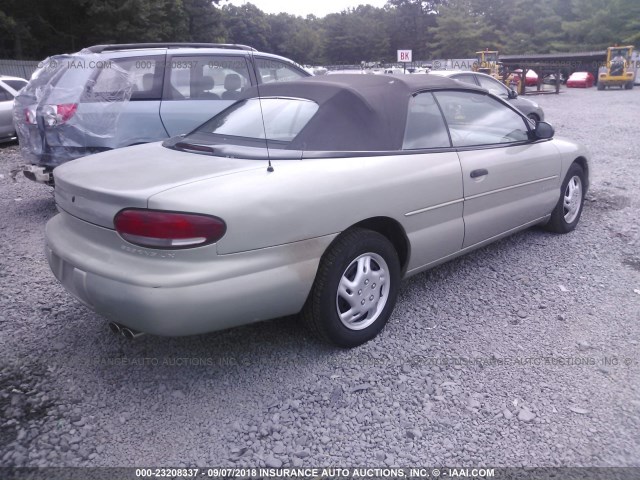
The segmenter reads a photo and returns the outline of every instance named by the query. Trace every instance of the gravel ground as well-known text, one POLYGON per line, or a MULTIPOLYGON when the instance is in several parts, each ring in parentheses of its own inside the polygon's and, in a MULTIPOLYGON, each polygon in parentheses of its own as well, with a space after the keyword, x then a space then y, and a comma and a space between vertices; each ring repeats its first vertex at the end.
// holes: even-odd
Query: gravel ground
POLYGON ((0 145, 0 466, 396 466, 429 465, 476 466, 640 466, 640 216, 640 173, 638 123, 640 90, 600 92, 590 88, 536 98, 559 134, 584 142, 592 150, 592 186, 579 228, 571 234, 559 237, 533 228, 406 281, 390 324, 376 340, 351 351, 334 350, 313 340, 293 317, 186 339, 143 336, 131 342, 109 333, 106 322, 73 300, 53 278, 42 252, 44 224, 56 213, 51 189, 20 178, 12 184, 8 172, 21 162, 17 145, 0 145))

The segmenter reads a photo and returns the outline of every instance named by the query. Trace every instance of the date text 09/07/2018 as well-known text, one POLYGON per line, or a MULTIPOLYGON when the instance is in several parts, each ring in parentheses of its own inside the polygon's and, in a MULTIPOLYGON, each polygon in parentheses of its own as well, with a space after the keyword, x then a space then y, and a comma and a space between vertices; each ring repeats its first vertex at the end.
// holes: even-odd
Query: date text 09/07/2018
POLYGON ((332 468, 153 468, 142 468, 134 470, 136 477, 147 478, 177 477, 184 478, 204 477, 209 478, 318 478, 401 478, 438 478, 442 477, 465 478, 493 478, 495 473, 492 468, 462 468, 458 469, 452 468, 443 469, 433 468, 337 468, 332 468))

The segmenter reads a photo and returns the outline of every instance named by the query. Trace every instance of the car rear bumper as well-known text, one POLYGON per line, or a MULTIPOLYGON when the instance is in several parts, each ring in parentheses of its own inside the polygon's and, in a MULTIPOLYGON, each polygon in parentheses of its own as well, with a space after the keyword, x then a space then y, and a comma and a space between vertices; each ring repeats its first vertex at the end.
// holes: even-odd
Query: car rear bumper
POLYGON ((122 240, 114 231, 89 224, 63 212, 49 221, 46 227, 46 255, 54 275, 72 295, 88 307, 112 321, 142 332, 167 336, 198 334, 297 313, 301 310, 312 286, 321 256, 336 235, 330 235, 289 244, 229 255, 216 255, 214 245, 195 249, 171 252, 135 247, 122 240), (194 261, 198 253, 201 259, 194 261))
POLYGON ((30 159, 33 165, 49 168, 53 168, 62 164, 68 161, 83 157, 89 155, 106 151, 111 150, 110 148, 92 147, 49 147, 46 152, 44 152, 33 154, 30 159))
POLYGON ((19 129, 20 142, 23 155, 32 165, 53 168, 68 161, 92 154, 109 150, 115 147, 109 138, 101 138, 79 130, 72 126, 63 126, 55 128, 47 128, 42 131, 35 125, 23 125, 19 129))

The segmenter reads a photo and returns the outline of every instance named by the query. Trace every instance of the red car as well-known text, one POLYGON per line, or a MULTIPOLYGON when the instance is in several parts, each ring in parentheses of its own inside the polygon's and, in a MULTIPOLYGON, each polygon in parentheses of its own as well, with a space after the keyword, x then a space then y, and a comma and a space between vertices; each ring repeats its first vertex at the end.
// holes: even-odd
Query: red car
POLYGON ((537 86, 538 82, 538 76, 536 72, 532 70, 528 70, 525 77, 525 85, 528 86, 537 86))
MULTIPOLYGON (((538 76, 536 72, 532 70, 528 70, 525 77, 525 85, 528 86, 537 86, 538 80, 538 76)), ((513 71, 519 75, 522 73, 522 69, 517 69, 513 71)))
POLYGON ((567 81, 566 85, 570 88, 588 88, 593 87, 595 81, 594 77, 591 73, 587 72, 575 72, 570 75, 567 81))

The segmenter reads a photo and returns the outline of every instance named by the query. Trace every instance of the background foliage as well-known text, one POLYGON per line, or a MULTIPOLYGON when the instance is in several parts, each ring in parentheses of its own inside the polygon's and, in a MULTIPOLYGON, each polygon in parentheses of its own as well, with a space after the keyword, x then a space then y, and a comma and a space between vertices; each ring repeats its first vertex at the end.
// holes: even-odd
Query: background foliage
POLYGON ((41 59, 52 54, 76 51, 93 44, 110 43, 181 41, 244 43, 263 51, 280 54, 305 64, 359 63, 363 61, 394 61, 396 49, 412 49, 414 59, 449 58, 472 58, 476 50, 488 48, 507 54, 597 50, 615 44, 640 44, 640 0, 389 0, 383 9, 363 5, 321 18, 311 15, 304 18, 284 13, 268 15, 250 3, 237 7, 218 0, 70 0, 58 2, 47 0, 3 0, 0 6, 0 58, 41 59))

